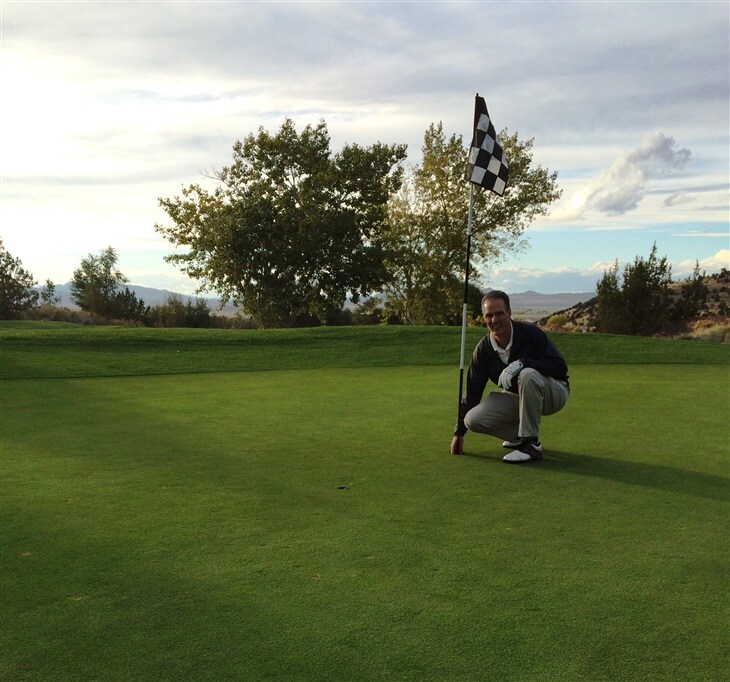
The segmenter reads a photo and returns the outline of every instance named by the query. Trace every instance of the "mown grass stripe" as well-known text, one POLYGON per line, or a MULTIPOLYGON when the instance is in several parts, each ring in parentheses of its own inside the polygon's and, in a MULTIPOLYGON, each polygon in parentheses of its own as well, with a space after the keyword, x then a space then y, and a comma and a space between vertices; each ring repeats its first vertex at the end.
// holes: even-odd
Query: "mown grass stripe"
MULTIPOLYGON (((452 327, 338 327, 303 329, 247 330, 150 329, 144 328, 55 326, 51 323, 0 323, 0 379, 24 378, 143 375, 338 367, 396 366, 404 365, 459 366, 460 329, 452 327)), ((730 364, 730 346, 700 342, 593 334, 554 333, 553 337, 570 365, 591 364, 665 364, 730 364)), ((483 328, 469 328, 467 338, 468 354, 485 332, 483 328)))

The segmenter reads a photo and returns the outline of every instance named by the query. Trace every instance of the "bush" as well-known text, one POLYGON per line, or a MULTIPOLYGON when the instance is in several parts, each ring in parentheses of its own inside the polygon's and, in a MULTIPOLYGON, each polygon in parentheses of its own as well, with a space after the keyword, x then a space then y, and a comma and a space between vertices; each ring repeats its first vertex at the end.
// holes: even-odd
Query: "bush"
POLYGON ((353 315, 352 311, 346 308, 336 309, 335 307, 327 310, 325 317, 325 326, 349 326, 353 324, 353 315))
POLYGON ((211 327, 218 329, 244 329, 248 330, 257 328, 252 317, 239 313, 234 316, 219 315, 211 314, 211 327))
POLYGON ((689 338, 714 343, 730 343, 730 322, 726 319, 710 319, 698 320, 685 338, 689 338))
POLYGON ((63 322, 79 324, 108 324, 108 319, 85 311, 77 310, 72 310, 66 307, 60 307, 50 304, 44 304, 42 305, 25 311, 22 315, 22 319, 27 320, 37 320, 63 322))
POLYGON ((565 328, 568 323, 568 318, 566 314, 562 313, 558 313, 550 316, 547 321, 547 326, 551 329, 559 330, 565 328))
POLYGON ((212 326, 211 312, 205 300, 197 298, 194 305, 189 299, 185 304, 177 294, 169 295, 163 305, 151 307, 146 317, 147 324, 151 326, 160 327, 208 328, 212 326))

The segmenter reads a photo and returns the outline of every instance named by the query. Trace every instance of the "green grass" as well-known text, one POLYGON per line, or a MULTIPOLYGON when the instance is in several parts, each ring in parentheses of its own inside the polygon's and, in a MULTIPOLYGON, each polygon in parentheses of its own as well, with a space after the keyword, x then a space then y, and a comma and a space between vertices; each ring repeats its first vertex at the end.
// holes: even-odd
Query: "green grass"
POLYGON ((556 337, 571 365, 572 396, 563 413, 544 419, 545 462, 524 467, 503 465, 498 441, 469 434, 464 457, 448 456, 458 378, 458 329, 356 329, 244 332, 5 326, 2 331, 2 390, 0 680, 71 680, 717 680, 728 672, 728 379, 727 353, 705 344, 580 335, 556 337))
MULTIPOLYGON (((453 327, 327 327, 292 330, 216 330, 95 327, 38 322, 0 322, 0 378, 32 378, 141 375, 309 368, 420 365, 458 365, 461 329, 453 327)), ((730 364, 730 345, 704 342, 592 334, 553 333, 553 337, 571 364, 639 363, 730 364)), ((483 328, 469 328, 467 335, 467 363, 471 350, 484 333, 483 328)))

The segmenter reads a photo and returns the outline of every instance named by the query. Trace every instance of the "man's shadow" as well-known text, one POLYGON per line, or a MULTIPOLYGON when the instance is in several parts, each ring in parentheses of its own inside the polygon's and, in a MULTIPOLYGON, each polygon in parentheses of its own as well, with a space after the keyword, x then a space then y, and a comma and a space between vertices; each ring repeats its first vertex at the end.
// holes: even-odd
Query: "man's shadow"
MULTIPOLYGON (((573 475, 607 479, 629 485, 637 485, 675 493, 686 494, 711 500, 726 501, 730 498, 730 479, 724 476, 676 468, 664 465, 620 460, 561 451, 549 450, 542 461, 516 464, 509 466, 536 468, 573 475)), ((500 461, 504 453, 495 454, 464 453, 462 456, 508 465, 500 461)))

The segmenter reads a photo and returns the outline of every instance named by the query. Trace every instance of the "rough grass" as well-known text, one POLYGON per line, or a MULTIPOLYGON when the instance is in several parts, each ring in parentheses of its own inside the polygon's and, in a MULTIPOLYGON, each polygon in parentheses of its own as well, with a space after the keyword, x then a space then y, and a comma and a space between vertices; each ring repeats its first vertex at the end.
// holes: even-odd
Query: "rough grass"
POLYGON ((711 322, 707 322, 700 320, 694 325, 692 330, 688 334, 689 338, 695 339, 704 342, 730 344, 730 322, 726 321, 718 324, 711 322))
POLYGON ((245 337, 172 330, 128 330, 88 336, 53 327, 3 346, 3 371, 13 366, 16 379, 0 383, 2 409, 0 678, 11 680, 230 680, 711 680, 724 678, 728 668, 727 602, 728 528, 728 368, 726 362, 711 363, 701 344, 566 335, 557 339, 571 362, 572 396, 565 411, 544 421, 545 462, 525 467, 505 466, 498 441, 469 434, 464 457, 448 456, 459 370, 440 361, 459 330, 396 330, 359 338, 349 330, 301 331, 245 337), (592 345, 577 363, 569 338, 592 345), (88 377, 38 378, 74 370, 88 377), (187 356, 187 375, 171 347, 187 356), (105 377, 109 366, 130 376, 105 377), (226 362, 244 371, 220 372, 226 362), (595 354, 613 365, 589 362, 595 354), (706 359, 688 363, 690 352, 706 359))

